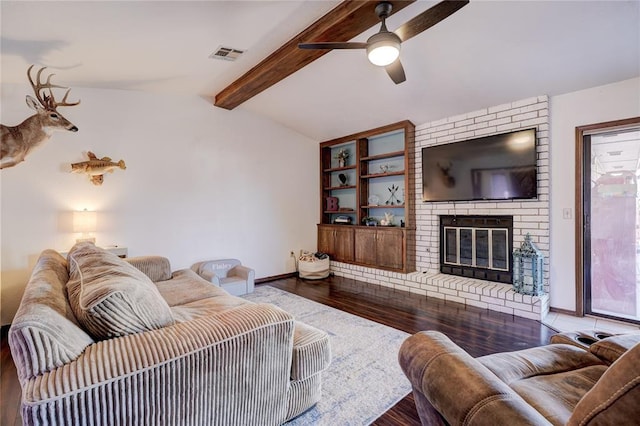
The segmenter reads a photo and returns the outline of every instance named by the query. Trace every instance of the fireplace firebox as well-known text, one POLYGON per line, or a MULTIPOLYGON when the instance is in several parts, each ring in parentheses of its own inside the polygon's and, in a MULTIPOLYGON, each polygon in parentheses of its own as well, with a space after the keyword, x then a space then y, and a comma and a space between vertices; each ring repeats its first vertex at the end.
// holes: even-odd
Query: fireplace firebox
POLYGON ((442 273, 505 283, 512 283, 513 276, 512 269, 513 261, 512 257, 513 237, 513 216, 492 216, 480 215, 476 216, 458 215, 453 216, 443 215, 440 219, 440 269, 442 273))

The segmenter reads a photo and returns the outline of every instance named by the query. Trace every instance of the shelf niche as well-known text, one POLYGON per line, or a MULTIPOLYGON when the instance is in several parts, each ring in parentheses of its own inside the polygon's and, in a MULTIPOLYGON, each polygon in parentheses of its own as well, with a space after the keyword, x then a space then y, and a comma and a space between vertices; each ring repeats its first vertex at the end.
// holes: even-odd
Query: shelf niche
POLYGON ((415 270, 415 244, 415 219, 414 194, 413 159, 415 127, 409 120, 396 123, 320 143, 320 191, 321 201, 320 222, 318 226, 318 250, 328 253, 334 260, 401 272, 411 272, 415 270), (365 217, 373 217, 379 222, 385 218, 385 213, 394 214, 393 226, 365 227, 362 222, 365 217), (345 164, 339 164, 337 154, 342 151, 350 153, 345 164), (385 260, 390 257, 380 253, 388 253, 401 257, 390 262, 385 260), (350 232, 337 232, 336 226, 352 228, 350 232), (350 241, 337 241, 341 239, 350 239, 350 241), (345 224, 344 215, 348 218, 345 224))

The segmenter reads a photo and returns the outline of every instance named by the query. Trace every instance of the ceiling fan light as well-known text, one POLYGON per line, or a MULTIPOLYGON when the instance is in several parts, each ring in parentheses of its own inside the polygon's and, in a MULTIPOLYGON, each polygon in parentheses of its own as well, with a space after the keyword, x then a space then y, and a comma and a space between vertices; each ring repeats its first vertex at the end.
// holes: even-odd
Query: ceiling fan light
POLYGON ((397 59, 399 55, 399 51, 398 47, 392 46, 379 46, 372 49, 368 52, 368 58, 371 63, 378 66, 386 66, 392 63, 397 59))
POLYGON ((378 66, 386 66, 391 64, 398 58, 400 51, 400 40, 394 33, 384 32, 373 35, 368 41, 367 52, 368 59, 371 63, 378 66))

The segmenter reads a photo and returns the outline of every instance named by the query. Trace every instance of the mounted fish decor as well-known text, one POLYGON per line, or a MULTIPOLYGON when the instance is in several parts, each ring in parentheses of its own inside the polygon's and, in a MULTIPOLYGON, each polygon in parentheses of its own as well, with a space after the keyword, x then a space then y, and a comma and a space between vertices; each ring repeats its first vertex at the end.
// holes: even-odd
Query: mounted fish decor
POLYGON ((71 164, 71 173, 82 173, 87 174, 94 185, 102 185, 104 174, 108 172, 113 173, 114 169, 119 168, 125 170, 126 168, 124 160, 121 160, 117 162, 112 162, 112 159, 108 157, 104 157, 99 160, 93 152, 86 152, 90 160, 71 164))

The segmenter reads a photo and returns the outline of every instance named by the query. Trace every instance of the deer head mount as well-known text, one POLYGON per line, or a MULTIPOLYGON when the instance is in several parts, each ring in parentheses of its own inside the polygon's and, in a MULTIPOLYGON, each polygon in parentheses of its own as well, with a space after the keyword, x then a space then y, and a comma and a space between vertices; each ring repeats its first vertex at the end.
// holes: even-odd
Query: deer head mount
POLYGON ((48 139, 54 130, 65 130, 75 132, 79 129, 59 113, 56 107, 78 105, 80 101, 69 103, 67 98, 71 89, 51 83, 52 73, 47 77, 45 83, 41 81, 41 76, 46 67, 42 67, 36 74, 36 82, 31 75, 33 64, 27 70, 28 78, 36 98, 26 95, 26 104, 37 112, 15 127, 0 125, 0 169, 14 166, 23 161, 28 153, 34 148, 48 139), (53 88, 68 89, 60 102, 56 101, 53 92, 53 88))
POLYGON ((443 183, 446 187, 451 188, 455 186, 455 178, 449 174, 450 169, 451 171, 452 164, 451 162, 447 163, 449 164, 445 166, 440 165, 439 161, 437 164, 440 173, 439 174, 441 179, 443 183))

